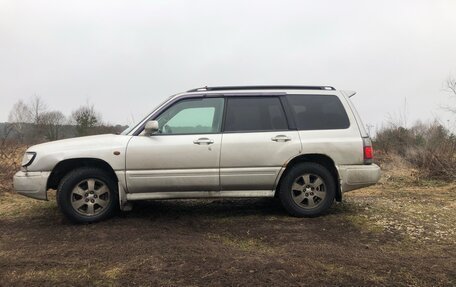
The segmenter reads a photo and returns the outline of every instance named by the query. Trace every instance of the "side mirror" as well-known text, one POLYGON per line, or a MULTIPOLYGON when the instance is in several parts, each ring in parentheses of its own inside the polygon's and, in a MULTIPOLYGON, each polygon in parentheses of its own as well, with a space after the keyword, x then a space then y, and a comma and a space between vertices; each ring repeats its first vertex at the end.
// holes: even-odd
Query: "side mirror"
POLYGON ((159 131, 159 126, 158 121, 153 121, 155 120, 146 122, 145 129, 145 134, 146 136, 150 136, 155 133, 159 131))

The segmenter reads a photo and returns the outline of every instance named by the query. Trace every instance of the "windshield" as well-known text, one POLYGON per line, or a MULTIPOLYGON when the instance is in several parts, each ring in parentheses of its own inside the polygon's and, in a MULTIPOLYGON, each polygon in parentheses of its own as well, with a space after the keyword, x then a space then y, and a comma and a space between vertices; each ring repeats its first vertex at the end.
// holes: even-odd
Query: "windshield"
POLYGON ((121 135, 127 135, 136 127, 140 124, 147 118, 151 115, 149 113, 147 116, 142 119, 142 120, 131 126, 130 126, 121 133, 121 135))
POLYGON ((139 125, 143 124, 145 120, 149 118, 153 113, 172 98, 175 97, 173 96, 175 95, 171 96, 167 99, 159 104, 154 110, 151 115, 151 113, 150 113, 143 118, 142 120, 135 124, 131 126, 130 126, 121 133, 121 135, 127 135, 137 128, 139 125))
POLYGON ((119 134, 123 135, 127 135, 136 125, 132 125, 134 126, 131 126, 127 128, 122 132, 119 134))

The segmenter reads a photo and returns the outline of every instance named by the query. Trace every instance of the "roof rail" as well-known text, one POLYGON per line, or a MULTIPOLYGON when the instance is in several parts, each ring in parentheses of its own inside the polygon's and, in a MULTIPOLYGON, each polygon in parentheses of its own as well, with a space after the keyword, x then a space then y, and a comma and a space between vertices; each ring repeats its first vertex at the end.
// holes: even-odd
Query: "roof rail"
POLYGON ((277 85, 273 86, 230 86, 208 87, 204 87, 192 89, 187 91, 188 92, 212 91, 217 91, 238 90, 267 90, 290 89, 313 90, 335 90, 335 88, 331 86, 303 86, 283 85, 277 85))

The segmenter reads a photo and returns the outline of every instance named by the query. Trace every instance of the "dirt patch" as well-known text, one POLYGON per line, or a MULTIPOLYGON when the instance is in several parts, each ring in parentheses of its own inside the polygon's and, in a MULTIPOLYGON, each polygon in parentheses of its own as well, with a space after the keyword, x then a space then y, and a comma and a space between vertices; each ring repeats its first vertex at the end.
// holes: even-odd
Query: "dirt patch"
POLYGON ((83 286, 92 285, 106 286, 135 285, 189 286, 212 285, 216 286, 263 285, 290 286, 325 285, 329 286, 364 285, 417 286, 449 286, 456 285, 455 186, 443 185, 437 188, 408 187, 400 188, 385 183, 376 187, 348 193, 343 204, 336 204, 326 216, 300 219, 288 216, 274 199, 149 201, 137 204, 132 212, 121 214, 110 220, 96 224, 84 225, 72 225, 65 220, 58 210, 54 201, 42 202, 9 193, 0 194, 0 285, 73 285, 83 286))

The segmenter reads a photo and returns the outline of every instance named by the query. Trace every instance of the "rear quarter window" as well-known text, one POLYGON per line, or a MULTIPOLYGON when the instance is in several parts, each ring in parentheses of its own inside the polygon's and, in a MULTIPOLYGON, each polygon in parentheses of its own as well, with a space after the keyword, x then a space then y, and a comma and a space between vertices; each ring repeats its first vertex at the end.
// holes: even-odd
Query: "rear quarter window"
POLYGON ((288 95, 287 99, 290 105, 298 130, 317 130, 340 129, 345 129, 350 126, 350 122, 346 112, 342 104, 337 96, 329 95, 288 95))

